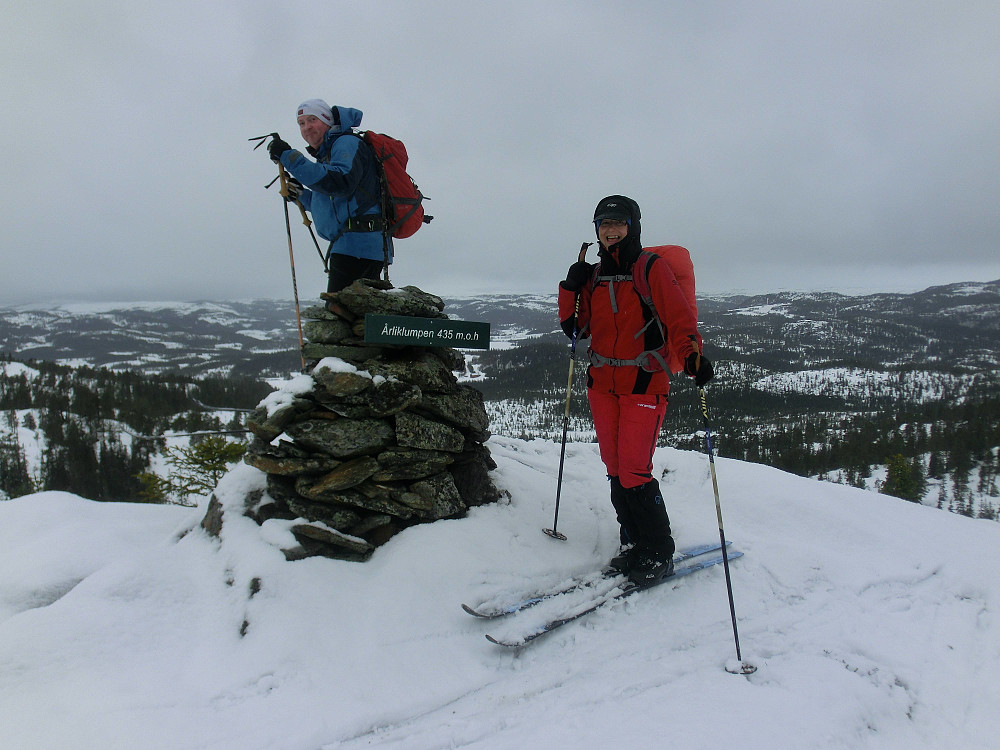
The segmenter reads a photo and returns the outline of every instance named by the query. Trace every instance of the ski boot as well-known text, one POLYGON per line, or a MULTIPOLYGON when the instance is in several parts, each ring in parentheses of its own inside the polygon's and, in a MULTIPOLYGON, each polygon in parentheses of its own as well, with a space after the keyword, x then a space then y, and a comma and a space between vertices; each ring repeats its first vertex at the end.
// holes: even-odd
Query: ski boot
POLYGON ((605 572, 609 575, 628 575, 632 560, 632 552, 634 545, 624 542, 619 548, 618 552, 609 562, 605 568, 605 572))
POLYGON ((657 584, 664 578, 673 575, 674 570, 673 551, 665 547, 660 550, 638 549, 633 550, 632 559, 628 568, 627 574, 631 582, 640 587, 646 587, 657 584))

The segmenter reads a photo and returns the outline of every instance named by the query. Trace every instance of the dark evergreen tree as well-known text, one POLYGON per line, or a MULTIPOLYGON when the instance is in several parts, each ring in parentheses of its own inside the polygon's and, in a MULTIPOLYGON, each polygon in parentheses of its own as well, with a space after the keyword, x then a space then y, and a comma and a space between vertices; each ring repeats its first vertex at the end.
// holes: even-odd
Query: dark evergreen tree
POLYGON ((19 497, 34 492, 34 485, 29 473, 23 450, 17 438, 18 420, 15 412, 11 411, 6 415, 11 428, 10 437, 0 440, 0 499, 19 497))
POLYGON ((944 476, 944 465, 940 452, 934 451, 930 453, 928 462, 927 475, 929 478, 940 479, 944 476))
POLYGON ((918 459, 910 460, 898 453, 887 458, 887 477, 880 489, 882 493, 905 499, 914 502, 920 502, 926 490, 926 479, 921 465, 918 459))

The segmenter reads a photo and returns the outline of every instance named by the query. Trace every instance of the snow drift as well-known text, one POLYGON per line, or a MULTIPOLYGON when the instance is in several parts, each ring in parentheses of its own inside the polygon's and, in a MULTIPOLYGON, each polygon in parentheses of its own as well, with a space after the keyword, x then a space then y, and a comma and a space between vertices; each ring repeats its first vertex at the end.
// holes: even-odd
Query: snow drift
MULTIPOLYGON (((678 747, 691 748, 996 748, 1000 735, 1000 583, 1000 527, 861 490, 803 479, 768 468, 724 459, 717 462, 727 534, 746 555, 732 564, 742 650, 761 667, 751 677, 733 676, 722 669, 735 653, 722 567, 641 594, 515 651, 500 650, 482 637, 494 624, 470 618, 458 606, 504 590, 529 589, 599 567, 616 549, 617 533, 595 444, 569 444, 559 526, 569 540, 560 544, 540 532, 551 525, 559 445, 494 437, 489 443, 508 502, 473 509, 468 517, 408 528, 362 564, 315 558, 288 563, 278 549, 288 531, 279 521, 259 526, 233 512, 215 540, 198 526, 205 509, 96 503, 62 493, 40 493, 0 504, 0 734, 4 748, 283 750, 345 748, 678 747)), ((718 538, 706 456, 660 448, 655 459, 680 547, 718 538)), ((215 494, 231 508, 262 481, 260 472, 242 465, 224 479, 215 494)))

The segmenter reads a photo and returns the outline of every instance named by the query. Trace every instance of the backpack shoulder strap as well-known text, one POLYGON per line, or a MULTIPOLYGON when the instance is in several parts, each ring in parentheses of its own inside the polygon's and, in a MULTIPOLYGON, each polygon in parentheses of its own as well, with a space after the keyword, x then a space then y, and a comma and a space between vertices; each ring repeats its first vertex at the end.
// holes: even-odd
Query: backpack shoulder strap
POLYGON ((654 316, 658 317, 652 298, 649 282, 649 272, 652 264, 658 260, 659 256, 655 253, 648 250, 643 250, 639 255, 633 266, 632 282, 637 292, 645 305, 649 307, 654 316))
MULTIPOLYGON (((662 342, 666 342, 666 328, 658 313, 653 300, 649 283, 649 273, 652 266, 660 257, 657 253, 647 250, 643 250, 633 265, 633 285, 642 302, 650 312, 650 319, 635 336, 637 339, 645 334, 646 330, 655 322, 662 342)), ((648 354, 658 362, 664 371, 669 371, 661 353, 656 350, 651 350, 648 354)))

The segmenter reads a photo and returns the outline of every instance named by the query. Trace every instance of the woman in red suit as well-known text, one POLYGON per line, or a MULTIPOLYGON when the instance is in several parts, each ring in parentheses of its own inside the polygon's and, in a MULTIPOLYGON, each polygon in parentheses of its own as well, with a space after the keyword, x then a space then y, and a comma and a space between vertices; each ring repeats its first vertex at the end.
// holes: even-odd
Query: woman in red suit
POLYGON ((697 316, 667 261, 654 253, 643 253, 640 241, 640 209, 633 199, 617 195, 602 199, 593 216, 600 247, 598 264, 574 263, 561 283, 558 300, 560 319, 566 335, 590 339, 587 391, 601 455, 611 483, 611 499, 621 527, 622 551, 610 563, 640 585, 649 585, 672 573, 675 547, 665 504, 657 481, 652 475, 652 458, 668 402, 670 375, 667 360, 683 364, 683 370, 702 386, 714 376, 712 364, 700 354, 701 340, 697 328, 697 316), (633 283, 633 271, 648 279, 648 295, 654 309, 650 309, 633 283))

